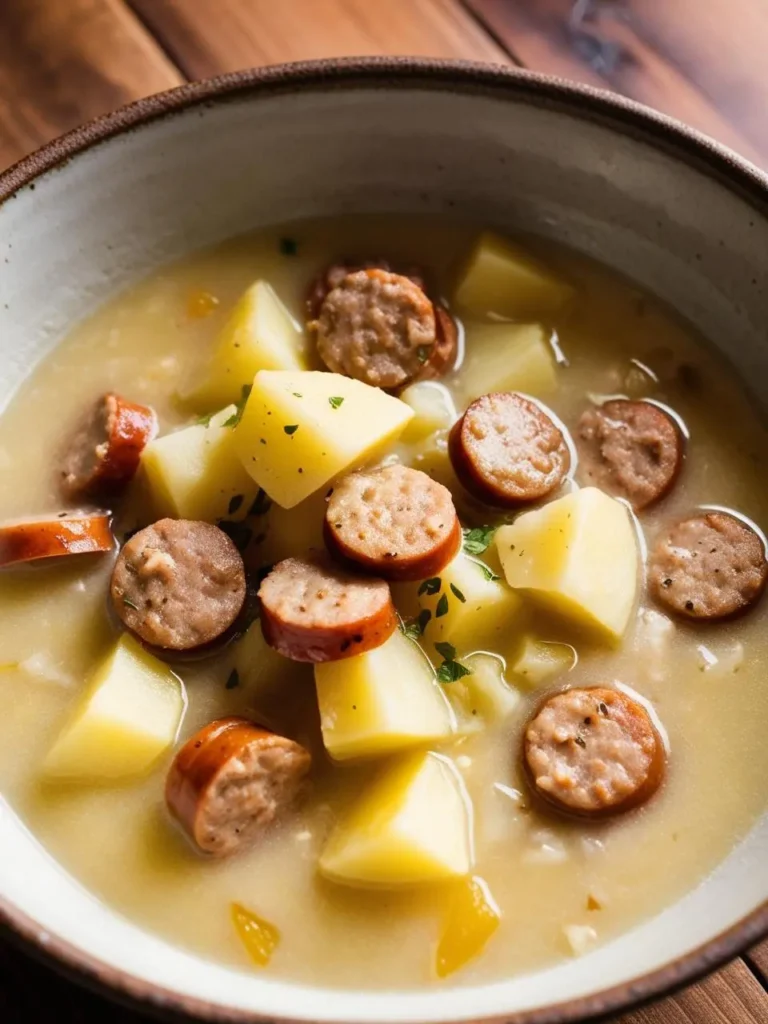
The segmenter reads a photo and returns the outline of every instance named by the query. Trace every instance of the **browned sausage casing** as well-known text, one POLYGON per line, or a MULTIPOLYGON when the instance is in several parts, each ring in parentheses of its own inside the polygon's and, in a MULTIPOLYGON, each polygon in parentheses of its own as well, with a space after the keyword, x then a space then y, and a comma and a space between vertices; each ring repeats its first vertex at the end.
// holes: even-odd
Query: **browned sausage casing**
POLYGON ((400 268, 393 267, 386 259, 373 259, 369 260, 346 260, 330 265, 312 281, 307 294, 306 303, 307 316, 311 322, 318 318, 322 305, 329 292, 340 285, 349 274, 362 270, 377 269, 400 274, 410 280, 426 294, 427 289, 424 277, 421 271, 416 267, 400 268))
POLYGON ((768 580, 768 565, 764 543, 755 529, 738 517, 719 511, 704 511, 677 523, 659 540, 652 552, 649 564, 649 588, 654 598, 669 611, 692 620, 711 621, 726 619, 745 612, 755 604, 761 596, 768 580))
POLYGON ((619 814, 638 806, 650 798, 659 786, 665 773, 666 753, 663 741, 645 707, 622 691, 603 687, 566 690, 546 699, 525 729, 523 759, 530 783, 535 793, 560 811, 573 815, 598 818, 619 814))
POLYGON ((620 399, 586 410, 579 420, 578 430, 580 458, 579 471, 584 479, 617 497, 626 498, 638 512, 669 494, 681 470, 684 456, 684 437, 673 417, 655 404, 645 401, 632 401, 620 399))
POLYGON ((211 722, 189 739, 177 754, 168 772, 165 791, 167 807, 201 852, 218 857, 231 855, 252 842, 275 820, 292 807, 310 767, 311 759, 307 750, 292 740, 272 733, 242 718, 230 717, 211 722))
POLYGON ((110 523, 111 518, 108 513, 78 513, 65 514, 48 519, 22 521, 0 525, 0 566, 6 566, 43 559, 110 551, 115 543, 110 523))
POLYGON ((324 526, 326 545, 332 555, 389 580, 414 581, 437 575, 457 555, 461 542, 461 529, 450 491, 419 470, 398 464, 350 474, 335 486, 328 502, 324 526))
POLYGON ((210 643, 226 632, 238 617, 246 598, 246 580, 242 558, 232 541, 223 531, 209 523, 181 520, 164 519, 136 533, 124 546, 117 560, 112 576, 111 595, 116 612, 128 628, 151 646, 178 651, 191 650, 210 643))
POLYGON ((259 593, 262 631, 267 643, 284 656, 296 661, 317 663, 342 659, 363 653, 384 643, 396 629, 397 619, 388 584, 384 580, 355 576, 321 559, 311 561, 289 558, 277 564, 263 581, 259 593))
POLYGON ((552 494, 561 484, 570 467, 570 452, 564 435, 547 412, 536 403, 516 392, 486 394, 472 402, 463 415, 454 425, 449 436, 449 453, 454 470, 462 485, 481 502, 501 508, 514 508, 541 500, 552 494))
POLYGON ((157 432, 157 419, 152 409, 131 402, 114 393, 108 393, 98 401, 86 423, 71 441, 62 472, 62 487, 68 495, 100 492, 110 493, 126 485, 137 471, 142 450, 157 432))

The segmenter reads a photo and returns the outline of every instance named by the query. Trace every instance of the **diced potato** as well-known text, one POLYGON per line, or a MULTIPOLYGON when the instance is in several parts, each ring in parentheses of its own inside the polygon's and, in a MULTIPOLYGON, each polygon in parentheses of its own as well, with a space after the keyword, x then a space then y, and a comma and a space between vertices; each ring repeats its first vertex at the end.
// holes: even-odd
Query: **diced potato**
POLYGON ((453 734, 455 720, 430 663, 417 644, 397 630, 383 645, 356 657, 315 665, 315 677, 323 739, 330 756, 337 760, 372 757, 446 739, 453 734))
POLYGON ((547 334, 540 324, 474 324, 467 332, 466 353, 458 383, 464 401, 468 403, 485 394, 498 391, 519 391, 538 397, 548 395, 557 388, 556 365, 547 334))
POLYGON ((347 817, 334 830, 320 858, 319 867, 324 876, 339 883, 364 887, 391 887, 438 882, 467 875, 473 864, 470 808, 469 799, 460 776, 452 762, 432 752, 410 754, 389 765, 364 792, 347 817))
POLYGON ((488 724, 502 721, 518 708, 521 698, 520 694, 507 683, 504 673, 504 664, 501 658, 487 653, 478 653, 461 659, 461 663, 471 671, 469 675, 445 686, 446 693, 457 714, 460 727, 478 728, 488 724))
POLYGON ((372 458, 399 435, 413 417, 413 410, 403 402, 374 387, 341 375, 314 371, 298 372, 262 371, 257 374, 241 420, 234 432, 236 449, 247 472, 282 508, 292 508, 342 472, 372 458))
POLYGON ((618 642, 625 630, 634 607, 637 592, 639 559, 636 533, 627 507, 596 488, 585 488, 518 517, 513 524, 501 527, 495 535, 495 541, 507 581, 512 587, 528 592, 542 604, 611 642, 618 642))
POLYGON ((414 442, 422 440, 439 430, 448 430, 458 416, 450 393, 444 385, 433 381, 419 381, 401 391, 399 397, 413 409, 414 417, 403 432, 403 441, 414 442))
POLYGON ((569 644, 539 640, 532 636, 526 636, 519 654, 512 667, 513 674, 528 686, 536 687, 550 680, 555 676, 569 671, 575 665, 576 653, 569 644))
POLYGON ((433 653, 432 647, 436 642, 445 641, 455 646, 460 654, 485 648, 497 649, 502 639, 506 642, 522 606, 521 598, 503 580, 490 578, 494 574, 480 562, 460 551, 456 557, 440 574, 439 591, 428 593, 437 585, 430 582, 421 583, 420 608, 429 610, 431 615, 423 635, 425 648, 431 657, 433 653))
POLYGON ((276 294, 268 283, 258 280, 240 298, 217 340, 213 356, 202 383, 181 397, 185 401, 202 410, 214 408, 239 400, 244 386, 250 385, 256 373, 261 370, 276 370, 299 371, 307 369, 306 347, 303 335, 276 294))
POLYGON ((264 564, 273 564, 291 556, 301 557, 307 554, 311 549, 324 550, 323 528, 326 506, 326 490, 319 490, 289 510, 273 504, 267 518, 267 535, 263 549, 264 564))
POLYGON ((257 621, 251 625, 245 634, 234 646, 234 667, 237 671, 241 685, 258 696, 259 691, 278 683, 285 677, 289 670, 286 660, 267 644, 263 636, 261 624, 257 621))
POLYGON ((197 424, 153 440, 143 451, 141 461, 156 515, 213 522, 219 519, 241 519, 246 515, 258 492, 258 486, 245 471, 235 450, 233 427, 223 425, 232 420, 237 408, 231 405, 212 417, 207 424, 197 424))
POLYGON ((124 634, 111 653, 95 672, 80 706, 47 755, 43 767, 44 774, 51 778, 97 782, 124 778, 145 773, 175 740, 186 703, 182 681, 165 664, 150 654, 134 639, 124 634))
POLYGON ((481 952, 500 924, 501 913, 485 881, 475 876, 462 881, 454 887, 447 914, 436 952, 436 974, 442 978, 448 976, 461 968, 481 952))
POLYGON ((460 307, 483 316, 494 314, 518 320, 528 320, 556 312, 573 294, 572 286, 556 276, 521 247, 486 231, 477 241, 469 257, 455 293, 455 302, 460 307))

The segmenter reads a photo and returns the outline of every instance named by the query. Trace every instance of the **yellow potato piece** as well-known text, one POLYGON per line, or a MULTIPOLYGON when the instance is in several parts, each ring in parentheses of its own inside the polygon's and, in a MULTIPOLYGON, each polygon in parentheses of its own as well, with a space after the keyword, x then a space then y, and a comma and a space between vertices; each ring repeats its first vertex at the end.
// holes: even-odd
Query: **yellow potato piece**
POLYGON ((319 490, 292 508, 286 509, 275 504, 271 508, 266 521, 267 535, 263 549, 263 559, 265 564, 274 564, 288 557, 301 557, 313 550, 324 550, 323 525, 327 503, 325 490, 319 490))
POLYGON ((454 299, 459 307, 480 315, 496 314, 518 320, 534 319, 557 311, 574 294, 572 286, 559 278, 521 247, 487 231, 479 237, 469 257, 456 289, 454 299))
POLYGON ((519 692, 508 684, 504 672, 504 662, 500 657, 486 653, 477 653, 461 659, 462 663, 471 673, 446 686, 446 692, 456 712, 461 732, 473 731, 503 721, 517 709, 521 700, 519 692))
POLYGON ((491 392, 518 391, 537 397, 549 395, 558 387, 558 381, 555 360, 544 328, 538 324, 500 324, 475 324, 467 329, 466 355, 457 384, 465 404, 491 392))
POLYGON ((576 652, 569 644, 539 640, 532 636, 526 636, 520 651, 512 666, 512 671, 517 678, 528 687, 536 687, 548 681, 559 674, 564 674, 572 668, 576 661, 576 652))
POLYGON ((314 669, 323 741, 332 758, 339 760, 372 757, 447 739, 453 734, 455 721, 448 702, 428 660, 415 642, 398 631, 381 646, 358 656, 316 665, 314 669))
POLYGON ((492 579, 493 574, 484 564, 461 551, 441 573, 438 592, 430 593, 437 586, 431 582, 418 585, 420 607, 429 610, 431 615, 423 635, 425 649, 432 658, 434 643, 444 641, 454 644, 459 654, 484 648, 497 649, 502 642, 506 643, 522 606, 521 598, 501 579, 492 579))
POLYGON ((285 508, 292 508, 345 470, 360 466, 397 438, 413 416, 413 410, 403 402, 374 387, 341 375, 316 371, 298 372, 262 371, 257 374, 241 420, 234 432, 236 449, 245 469, 276 503, 285 508))
POLYGON ((159 517, 165 516, 211 522, 221 519, 241 519, 246 515, 258 492, 258 486, 246 472, 235 450, 233 427, 223 425, 235 419, 236 405, 231 405, 212 417, 207 424, 197 424, 153 440, 143 451, 141 461, 155 513, 159 517))
POLYGON ((433 381, 423 381, 412 384, 399 393, 399 398, 413 409, 414 415, 403 434, 403 441, 413 443, 421 441, 438 431, 449 429, 458 416, 450 393, 445 386, 433 381))
POLYGON ((463 967, 481 952, 500 924, 501 913, 485 881, 476 875, 459 883, 454 887, 436 953, 436 972, 439 978, 447 977, 463 967))
POLYGON ((542 605, 589 629, 602 639, 616 644, 624 633, 635 605, 638 586, 639 555, 636 532, 627 507, 596 488, 585 488, 518 517, 513 524, 501 527, 496 533, 495 542, 506 578, 511 587, 530 593, 542 605))
POLYGON ((240 298, 217 340, 212 358, 203 381, 189 392, 181 396, 183 400, 202 410, 216 408, 239 400, 244 386, 250 384, 257 372, 264 369, 300 371, 307 368, 306 343, 303 334, 269 284, 259 279, 240 298))
POLYGON ((267 966, 281 939, 281 934, 278 928, 238 903, 232 903, 231 908, 232 920, 239 937, 252 961, 259 966, 267 966))
POLYGON ((462 779, 451 761, 432 752, 408 754, 387 767, 365 790, 346 818, 335 828, 320 858, 319 867, 322 874, 333 881, 359 887, 396 887, 432 883, 465 876, 473 866, 470 804, 462 779))
POLYGON ((175 740, 186 704, 182 681, 162 662, 150 654, 134 639, 124 634, 110 654, 94 673, 84 698, 46 757, 43 766, 44 774, 50 778, 95 782, 114 780, 146 773, 175 740))

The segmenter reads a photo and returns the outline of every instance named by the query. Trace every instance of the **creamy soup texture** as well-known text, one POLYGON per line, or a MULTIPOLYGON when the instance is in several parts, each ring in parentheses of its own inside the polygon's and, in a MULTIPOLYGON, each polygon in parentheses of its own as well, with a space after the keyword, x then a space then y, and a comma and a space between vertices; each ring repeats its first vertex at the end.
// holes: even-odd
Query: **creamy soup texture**
MULTIPOLYGON (((616 650, 543 613, 511 623, 497 652, 507 660, 507 680, 519 698, 510 713, 442 748, 460 772, 472 802, 475 867, 500 912, 500 924, 480 952, 446 982, 435 971, 435 947, 444 928, 450 886, 379 892, 339 886, 318 875, 317 860, 335 820, 368 783, 377 763, 333 765, 323 750, 311 666, 280 660, 262 644, 258 622, 247 637, 205 660, 173 663, 185 685, 188 703, 178 743, 215 717, 241 713, 303 743, 313 754, 310 791, 302 805, 251 848, 226 861, 201 857, 168 818, 162 795, 170 750, 147 777, 118 784, 54 784, 41 779, 40 766, 95 666, 119 634, 106 597, 114 558, 110 555, 8 571, 0 575, 0 789, 46 849, 94 895, 143 927, 196 954, 243 969, 256 969, 231 919, 232 903, 248 908, 281 932, 266 973, 307 983, 376 988, 480 983, 531 971, 610 940, 673 902, 700 882, 732 849, 766 806, 767 751, 766 601, 734 621, 704 625, 674 620, 640 591, 639 606, 616 650), (532 801, 520 765, 521 732, 544 694, 567 685, 625 685, 651 703, 669 740, 668 772, 661 790, 639 810, 602 823, 561 818, 532 801), (576 664, 535 688, 511 672, 523 634, 531 634, 573 646, 576 664)), ((455 266, 479 232, 476 227, 424 220, 358 218, 296 224, 243 237, 162 268, 88 317, 35 369, 0 418, 1 518, 61 511, 57 472, 64 441, 86 408, 111 389, 156 409, 162 434, 189 423, 196 417, 176 399, 176 390, 204 368, 216 337, 239 295, 257 278, 266 279, 300 323, 307 284, 322 267, 344 255, 386 256, 395 263, 424 266, 449 304, 455 266)), ((613 395, 653 398, 675 410, 690 433, 683 473, 670 496, 637 517, 648 546, 666 524, 704 504, 735 509, 758 524, 768 524, 764 431, 732 374, 695 334, 664 307, 606 269, 560 249, 531 243, 532 249, 577 288, 573 301, 546 321, 558 356, 556 391, 540 396, 570 430, 590 401, 613 395)), ((400 439, 391 453, 451 484, 465 527, 505 521, 466 502, 447 462, 445 429, 414 442, 400 439)), ((115 527, 118 537, 142 521, 139 481, 115 527)), ((443 380, 461 413, 466 404, 461 366, 443 380)), ((462 322, 463 356, 471 359, 475 319, 462 322)), ((265 562, 291 553, 266 539, 265 562)), ((492 546, 484 557, 498 571, 492 546)), ((317 523, 304 532, 319 537, 317 523)))

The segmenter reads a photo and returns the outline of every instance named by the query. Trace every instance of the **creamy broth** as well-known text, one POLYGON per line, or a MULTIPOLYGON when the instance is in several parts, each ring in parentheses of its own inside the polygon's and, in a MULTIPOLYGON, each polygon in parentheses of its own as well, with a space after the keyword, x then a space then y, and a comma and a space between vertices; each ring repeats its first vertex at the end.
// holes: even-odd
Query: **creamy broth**
MULTIPOLYGON (((539 635, 573 644, 580 656, 566 682, 579 685, 621 682, 651 701, 669 737, 670 759, 667 783, 645 808, 603 825, 568 822, 531 807, 518 762, 521 731, 542 693, 566 681, 562 676, 540 691, 526 689, 512 718, 445 749, 464 777, 474 808, 476 873, 486 881, 502 913, 501 925, 482 953, 447 982, 436 979, 433 951, 442 926, 445 890, 374 893, 335 886, 317 876, 317 858, 333 822, 374 771, 371 765, 333 767, 322 750, 311 668, 285 662, 277 676, 252 665, 236 688, 225 688, 233 666, 244 659, 235 644, 207 661, 176 664, 189 700, 180 740, 214 718, 234 713, 258 718, 310 747, 314 757, 312 793, 303 808, 250 851, 218 864, 199 857, 165 815, 162 790, 170 754, 142 781, 113 786, 43 784, 38 768, 94 665, 118 634, 106 597, 113 557, 6 573, 0 576, 0 770, 1 790, 49 852, 97 897, 142 926, 204 957, 255 971, 232 925, 229 908, 235 900, 277 925, 283 937, 266 973, 310 983, 369 988, 481 983, 538 968, 575 953, 567 935, 602 944, 659 911, 699 883, 742 837, 765 806, 768 771, 765 602, 739 621, 700 627, 670 622, 642 596, 637 618, 617 652, 593 645, 577 632, 540 616, 539 635)), ((1 518, 61 510, 56 474, 62 442, 85 407, 109 389, 156 408, 163 433, 193 420, 173 398, 178 384, 205 364, 214 338, 239 294, 258 276, 269 281, 299 321, 306 284, 321 267, 341 254, 371 254, 426 267, 448 297, 451 270, 477 229, 428 220, 360 219, 294 225, 237 239, 161 270, 88 317, 33 373, 0 419, 1 518), (285 253, 284 237, 297 241, 296 254, 285 253)), ((664 401, 681 416, 690 433, 686 464, 673 495, 639 518, 650 545, 663 524, 704 503, 733 507, 759 524, 768 524, 764 431, 731 374, 694 334, 658 303, 606 270, 559 249, 544 247, 545 259, 577 285, 577 298, 553 323, 566 362, 558 368, 559 390, 544 400, 571 429, 591 396, 625 394, 664 401)), ((443 434, 424 446, 395 445, 401 459, 449 480, 443 434)), ((461 369, 445 381, 463 409, 461 369)), ((518 634, 513 630, 501 655, 512 657, 518 634)), ((464 523, 474 519, 456 492, 464 523)), ((467 345, 472 345, 472 322, 465 322, 467 345)))

